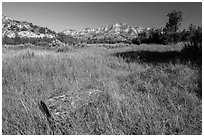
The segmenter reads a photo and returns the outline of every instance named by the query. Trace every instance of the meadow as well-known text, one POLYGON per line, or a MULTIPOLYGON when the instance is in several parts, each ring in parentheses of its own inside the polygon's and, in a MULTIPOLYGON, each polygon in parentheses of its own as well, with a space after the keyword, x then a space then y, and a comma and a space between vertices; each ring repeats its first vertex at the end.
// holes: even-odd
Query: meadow
POLYGON ((47 135, 51 134, 68 135, 153 135, 202 135, 202 70, 200 66, 179 58, 182 45, 171 45, 167 46, 161 45, 147 45, 143 44, 139 46, 135 45, 117 46, 113 45, 95 45, 93 44, 83 48, 69 48, 63 52, 56 52, 56 50, 39 49, 31 47, 23 48, 10 48, 3 46, 2 57, 2 134, 7 135, 47 135), (53 118, 53 123, 51 124, 39 108, 39 101, 45 102, 53 118))

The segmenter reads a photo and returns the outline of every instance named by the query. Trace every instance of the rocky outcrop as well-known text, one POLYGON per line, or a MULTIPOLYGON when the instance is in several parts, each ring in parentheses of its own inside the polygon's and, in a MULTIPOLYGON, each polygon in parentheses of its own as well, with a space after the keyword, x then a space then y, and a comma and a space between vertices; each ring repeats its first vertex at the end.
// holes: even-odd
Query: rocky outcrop
POLYGON ((125 23, 116 23, 116 24, 104 26, 97 28, 86 28, 82 30, 76 31, 77 30, 68 29, 63 31, 62 33, 67 34, 65 35, 70 35, 77 38, 85 39, 92 38, 90 39, 96 38, 100 39, 107 38, 114 39, 114 38, 122 40, 131 39, 137 37, 139 33, 146 30, 146 29, 139 27, 132 27, 128 25, 125 23))
POLYGON ((33 24, 26 21, 18 21, 10 18, 6 16, 2 16, 2 37, 8 36, 6 37, 12 38, 16 37, 17 34, 19 37, 36 38, 52 38, 56 37, 57 33, 45 27, 41 27, 33 24))
POLYGON ((56 96, 50 98, 45 101, 48 106, 49 109, 52 114, 56 119, 60 117, 63 117, 67 115, 67 113, 74 111, 79 108, 91 102, 95 102, 97 98, 97 97, 103 92, 97 89, 91 89, 87 90, 78 92, 71 91, 67 91, 67 93, 65 94, 60 95, 56 96))
MULTIPOLYGON (((127 23, 117 23, 112 25, 108 25, 97 28, 86 28, 82 30, 77 31, 72 29, 64 30, 63 32, 57 33, 51 30, 46 27, 41 27, 33 24, 26 21, 18 21, 5 16, 2 16, 2 37, 5 38, 14 38, 18 37, 19 38, 31 38, 52 39, 58 39, 63 43, 67 43, 71 44, 80 42, 84 42, 89 44, 94 43, 112 43, 127 42, 131 42, 134 38, 138 37, 138 34, 144 31, 145 31, 149 30, 144 28, 138 27, 130 27, 132 26, 125 24, 127 23)), ((7 40, 6 42, 12 44, 11 40, 7 40)))

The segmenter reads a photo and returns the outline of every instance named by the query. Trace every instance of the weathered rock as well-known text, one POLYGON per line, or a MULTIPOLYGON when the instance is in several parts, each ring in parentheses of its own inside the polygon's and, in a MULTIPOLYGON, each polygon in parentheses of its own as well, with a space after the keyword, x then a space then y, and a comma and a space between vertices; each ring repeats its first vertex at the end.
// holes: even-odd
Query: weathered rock
POLYGON ((55 118, 62 117, 66 116, 68 113, 73 112, 78 108, 91 102, 93 102, 97 100, 97 97, 102 91, 95 89, 88 89, 90 90, 78 91, 68 91, 66 92, 68 93, 53 97, 52 97, 47 100, 46 99, 46 103, 50 111, 55 118))

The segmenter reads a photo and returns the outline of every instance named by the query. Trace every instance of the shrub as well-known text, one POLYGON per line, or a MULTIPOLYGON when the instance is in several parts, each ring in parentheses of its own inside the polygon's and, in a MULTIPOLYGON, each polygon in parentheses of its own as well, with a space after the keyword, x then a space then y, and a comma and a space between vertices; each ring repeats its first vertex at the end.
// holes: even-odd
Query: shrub
POLYGON ((202 28, 200 27, 192 29, 190 29, 190 31, 189 42, 185 44, 184 48, 180 51, 183 53, 184 58, 187 58, 199 65, 203 64, 202 63, 202 28))
POLYGON ((132 43, 135 44, 140 45, 141 44, 141 40, 138 38, 134 38, 133 40, 132 38, 132 43))
POLYGON ((72 44, 78 41, 76 40, 78 39, 73 38, 72 36, 66 35, 63 33, 58 33, 57 39, 63 43, 68 44, 72 44))
POLYGON ((70 51, 72 49, 69 45, 63 44, 62 44, 57 48, 56 52, 63 52, 70 51))

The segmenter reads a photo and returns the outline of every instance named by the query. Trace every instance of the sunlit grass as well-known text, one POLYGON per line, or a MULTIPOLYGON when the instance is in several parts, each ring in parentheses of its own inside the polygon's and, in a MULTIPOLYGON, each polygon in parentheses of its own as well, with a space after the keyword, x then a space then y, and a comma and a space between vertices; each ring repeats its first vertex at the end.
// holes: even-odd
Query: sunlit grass
POLYGON ((155 65, 145 63, 129 62, 122 58, 109 55, 112 51, 108 49, 107 50, 96 47, 84 49, 74 51, 59 53, 52 51, 41 51, 35 50, 15 51, 3 53, 2 72, 2 134, 27 134, 32 135, 41 134, 79 134, 129 134, 134 135, 141 134, 145 135, 152 134, 202 134, 202 99, 200 95, 202 93, 201 88, 201 69, 190 64, 166 63, 155 65), (41 100, 47 103, 52 114, 55 119, 55 129, 51 128, 49 123, 46 118, 41 112, 38 104, 41 100), (66 102, 57 100, 57 105, 50 99, 66 94, 70 99, 66 102), (56 115, 53 107, 59 107, 56 109, 64 110, 66 113, 60 116, 56 115))

